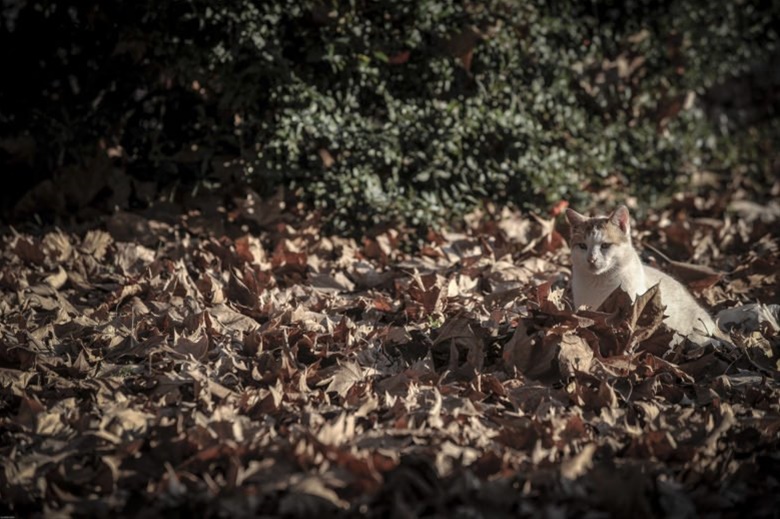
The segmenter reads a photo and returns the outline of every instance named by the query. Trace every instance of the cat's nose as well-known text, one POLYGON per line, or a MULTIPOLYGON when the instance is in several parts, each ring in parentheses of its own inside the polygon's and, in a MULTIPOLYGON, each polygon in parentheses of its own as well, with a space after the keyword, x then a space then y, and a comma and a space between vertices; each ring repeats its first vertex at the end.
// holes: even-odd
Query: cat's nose
POLYGON ((595 265, 596 261, 596 257, 594 256, 589 256, 587 259, 588 263, 591 265, 595 265))

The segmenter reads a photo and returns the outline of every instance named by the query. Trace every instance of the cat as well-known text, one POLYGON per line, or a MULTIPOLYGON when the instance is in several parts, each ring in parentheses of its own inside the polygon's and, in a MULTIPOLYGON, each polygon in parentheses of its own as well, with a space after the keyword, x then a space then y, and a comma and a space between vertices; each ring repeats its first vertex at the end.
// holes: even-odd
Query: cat
MULTIPOLYGON (((699 304, 682 284, 670 276, 654 268, 643 264, 631 241, 629 214, 628 208, 622 204, 610 216, 589 218, 571 209, 567 209, 566 217, 571 227, 570 243, 572 260, 572 292, 575 308, 586 306, 593 310, 597 310, 607 297, 620 285, 633 300, 654 285, 660 284, 661 302, 666 306, 664 323, 680 336, 686 337, 696 344, 705 344, 713 337, 721 337, 720 332, 709 313, 699 304)), ((682 339, 676 336, 676 342, 682 339)))

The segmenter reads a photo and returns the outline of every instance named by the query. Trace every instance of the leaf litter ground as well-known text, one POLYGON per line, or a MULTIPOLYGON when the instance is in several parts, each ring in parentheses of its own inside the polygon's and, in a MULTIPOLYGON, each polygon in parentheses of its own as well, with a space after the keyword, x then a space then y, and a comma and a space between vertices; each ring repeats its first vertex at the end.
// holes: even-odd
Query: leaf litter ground
POLYGON ((4 232, 0 281, 0 464, 0 508, 13 515, 157 516, 173 512, 198 516, 313 515, 418 517, 460 514, 477 517, 633 515, 637 516, 776 515, 780 490, 780 377, 778 371, 778 207, 757 205, 737 189, 724 195, 678 197, 668 209, 637 225, 646 258, 678 276, 730 327, 732 345, 671 345, 658 293, 651 291, 634 304, 618 291, 599 312, 572 310, 565 288, 570 272, 564 229, 553 220, 516 214, 472 215, 462 232, 431 232, 417 254, 403 252, 406 233, 392 229, 358 241, 323 235, 315 217, 288 220, 273 203, 259 206, 255 195, 236 200, 232 212, 218 213, 212 200, 182 213, 119 213, 90 228, 32 233, 4 232))

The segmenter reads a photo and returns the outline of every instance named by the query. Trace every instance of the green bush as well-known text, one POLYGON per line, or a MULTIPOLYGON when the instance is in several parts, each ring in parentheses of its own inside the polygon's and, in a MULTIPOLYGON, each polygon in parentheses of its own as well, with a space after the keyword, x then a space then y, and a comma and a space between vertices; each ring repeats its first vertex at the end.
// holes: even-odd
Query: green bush
MULTIPOLYGON (((651 200, 686 181, 687 173, 698 168, 729 168, 741 159, 758 169, 763 156, 747 150, 756 143, 742 139, 739 115, 722 109, 714 120, 706 102, 708 91, 734 78, 760 70, 777 52, 776 14, 771 3, 732 2, 716 9, 694 1, 560 2, 493 0, 475 3, 451 0, 344 1, 286 0, 259 2, 235 0, 215 4, 206 0, 164 1, 153 4, 66 4, 50 0, 24 5, 9 18, 0 41, 4 46, 31 45, 41 59, 7 57, 20 72, 17 83, 0 95, 3 136, 30 131, 50 168, 99 139, 124 146, 130 171, 142 175, 193 173, 198 179, 208 178, 214 156, 236 158, 249 179, 269 189, 282 183, 325 212, 335 227, 349 231, 388 220, 420 225, 453 217, 488 199, 542 211, 561 198, 584 202, 587 186, 598 187, 603 179, 617 174, 631 191, 651 200), (196 162, 187 167, 181 156, 195 150, 196 162), (41 41, 46 30, 63 36, 41 41)), ((775 100, 766 120, 749 123, 766 130, 763 138, 776 143, 775 100)))

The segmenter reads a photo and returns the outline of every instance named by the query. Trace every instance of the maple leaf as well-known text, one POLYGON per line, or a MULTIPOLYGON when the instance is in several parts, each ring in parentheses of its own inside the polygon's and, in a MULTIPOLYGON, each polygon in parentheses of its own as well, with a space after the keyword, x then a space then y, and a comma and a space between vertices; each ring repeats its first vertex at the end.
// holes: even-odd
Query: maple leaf
POLYGON ((347 393, 356 383, 364 380, 368 377, 376 374, 376 370, 369 368, 364 368, 353 362, 346 362, 337 366, 329 377, 321 382, 320 385, 327 384, 327 391, 333 391, 343 398, 345 397, 347 393))

